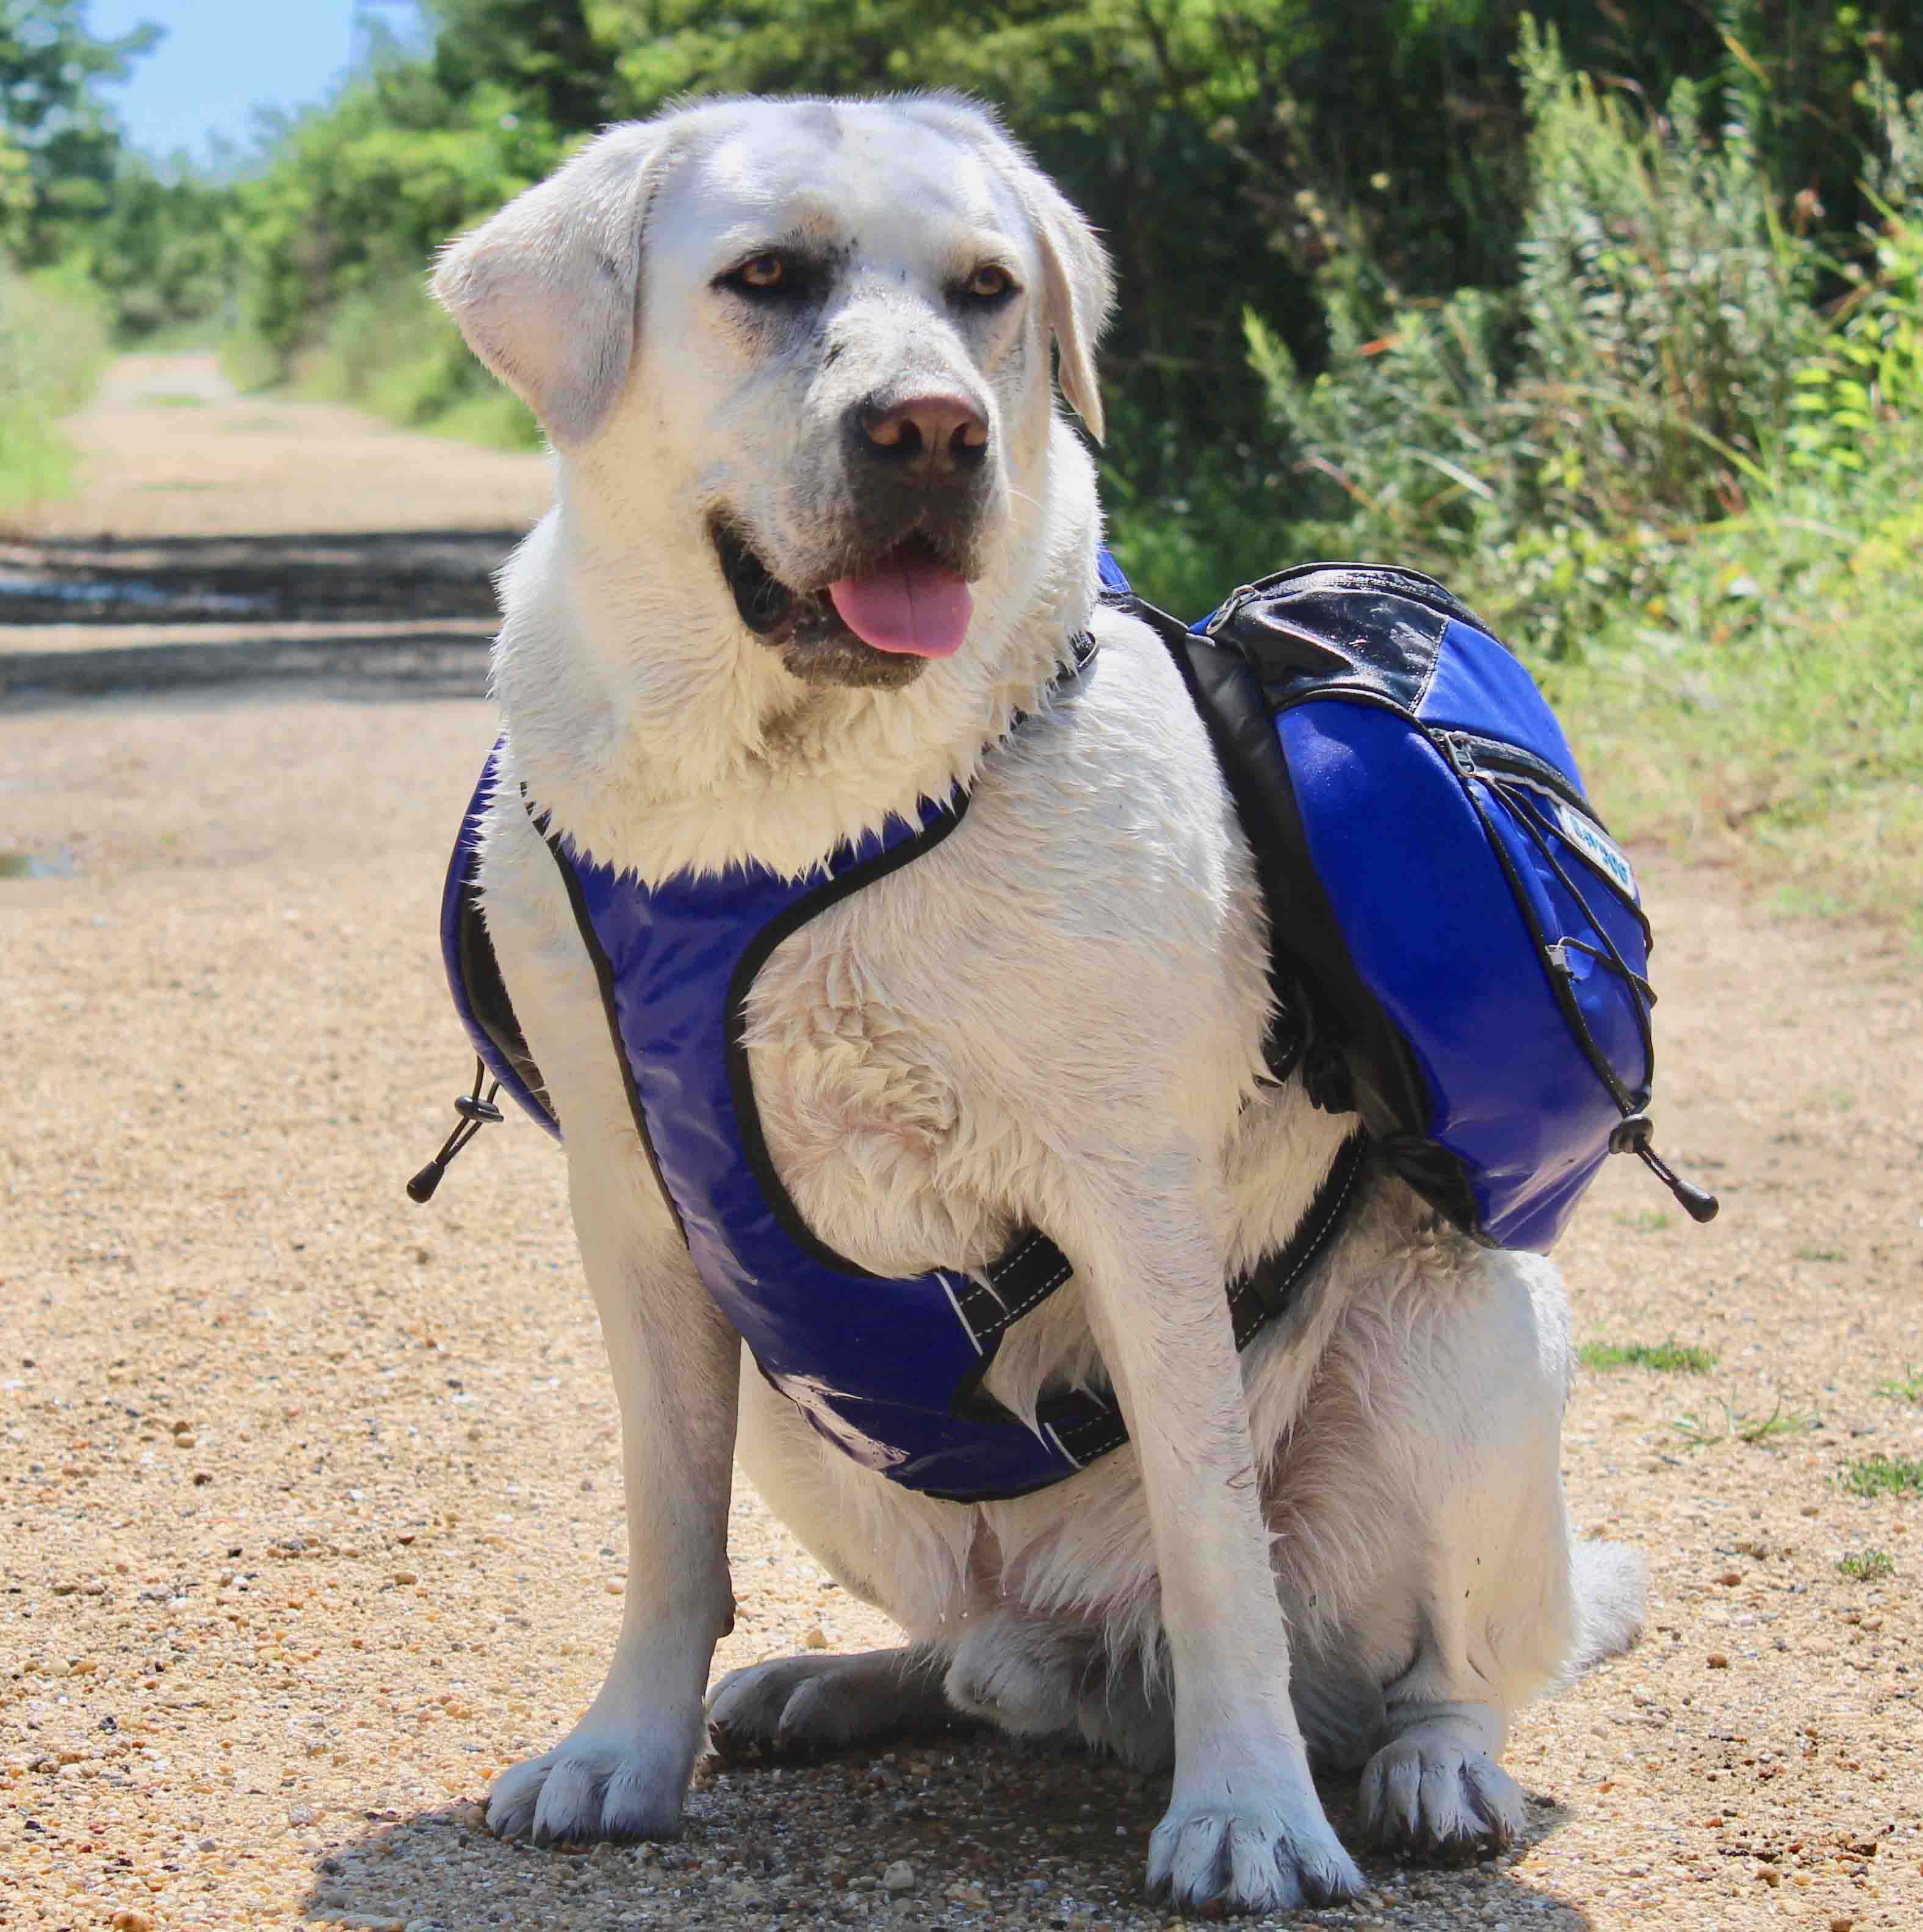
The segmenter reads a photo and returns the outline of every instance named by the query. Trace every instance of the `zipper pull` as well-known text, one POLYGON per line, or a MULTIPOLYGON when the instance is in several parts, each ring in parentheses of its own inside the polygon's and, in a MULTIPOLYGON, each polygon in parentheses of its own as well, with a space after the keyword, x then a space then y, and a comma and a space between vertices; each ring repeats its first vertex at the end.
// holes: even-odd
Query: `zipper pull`
POLYGON ((1648 1114, 1639 1113, 1628 1116, 1612 1131, 1610 1143, 1610 1153, 1633 1152, 1669 1189, 1675 1198, 1694 1222, 1705 1225, 1715 1219, 1720 1208, 1717 1196, 1683 1180, 1657 1154, 1651 1144, 1654 1126, 1648 1114))

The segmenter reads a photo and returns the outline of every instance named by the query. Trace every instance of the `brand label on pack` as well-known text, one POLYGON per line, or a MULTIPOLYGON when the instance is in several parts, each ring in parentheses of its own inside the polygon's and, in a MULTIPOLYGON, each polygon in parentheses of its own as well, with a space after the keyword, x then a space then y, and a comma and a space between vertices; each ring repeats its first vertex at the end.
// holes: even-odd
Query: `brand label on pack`
POLYGON ((1556 800, 1555 809, 1558 823, 1565 837, 1611 879, 1634 902, 1640 904, 1640 895, 1633 868, 1621 849, 1588 818, 1564 801, 1556 800))

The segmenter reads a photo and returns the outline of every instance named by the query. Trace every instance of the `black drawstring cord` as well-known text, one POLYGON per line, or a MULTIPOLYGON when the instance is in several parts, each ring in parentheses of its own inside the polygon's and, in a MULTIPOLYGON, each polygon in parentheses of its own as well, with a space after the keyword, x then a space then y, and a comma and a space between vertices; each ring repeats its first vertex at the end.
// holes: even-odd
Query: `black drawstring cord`
POLYGON ((498 1079, 489 1086, 484 1098, 482 1090, 488 1074, 484 1064, 477 1055, 476 1077, 472 1093, 456 1096, 454 1104, 460 1119, 435 1157, 406 1184, 406 1194, 417 1204, 426 1203, 435 1192, 449 1162, 477 1135, 484 1125, 502 1122, 504 1114, 494 1102, 500 1088, 498 1079))
MULTIPOLYGON (((1644 1003, 1630 1003, 1649 1065, 1653 1064, 1653 1044, 1647 1008, 1655 1003, 1655 995, 1647 980, 1629 966, 1604 922, 1589 912, 1591 921, 1606 952, 1572 938, 1549 944, 1526 913, 1540 948, 1552 970, 1561 975, 1568 994, 1565 1012, 1588 1057, 1624 1117, 1612 1131, 1608 1146, 1612 1154, 1633 1152, 1669 1190, 1682 1208, 1699 1225, 1714 1220, 1720 1210, 1717 1196, 1683 1180, 1653 1150, 1653 1121, 1636 1105, 1593 1038, 1574 999, 1568 949, 1573 947, 1618 974, 1642 995, 1644 1003)), ((1518 788, 1480 768, 1451 742, 1451 754, 1466 778, 1479 779, 1504 799, 1542 857, 1573 898, 1588 912, 1588 899, 1565 868, 1538 820, 1532 801, 1518 788)))
POLYGON ((1715 1219, 1720 1205, 1716 1196, 1684 1180, 1656 1154, 1651 1143, 1653 1126, 1648 1114, 1636 1112, 1624 1118, 1612 1132, 1610 1144, 1610 1153, 1633 1152, 1666 1187, 1694 1221, 1703 1225, 1715 1219))

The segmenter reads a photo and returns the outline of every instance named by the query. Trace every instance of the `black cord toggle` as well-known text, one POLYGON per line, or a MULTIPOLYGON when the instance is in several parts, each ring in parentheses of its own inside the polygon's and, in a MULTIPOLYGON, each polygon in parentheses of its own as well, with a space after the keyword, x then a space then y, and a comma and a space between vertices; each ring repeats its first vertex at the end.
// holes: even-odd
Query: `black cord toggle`
POLYGON ((456 1096, 454 1104, 460 1120, 434 1158, 406 1183, 406 1193, 416 1204, 424 1204, 433 1197, 452 1160, 488 1124, 500 1123, 505 1117, 494 1102, 500 1085, 497 1080, 490 1085, 484 1098, 482 1089, 488 1075, 484 1063, 478 1057, 472 1093, 456 1096))
POLYGON ((1653 1124, 1648 1114, 1637 1113, 1628 1115, 1611 1132, 1609 1149, 1612 1154, 1633 1152, 1669 1189, 1676 1199, 1695 1222, 1705 1225, 1715 1219, 1720 1208, 1717 1196, 1683 1180, 1656 1154, 1652 1144, 1653 1124))

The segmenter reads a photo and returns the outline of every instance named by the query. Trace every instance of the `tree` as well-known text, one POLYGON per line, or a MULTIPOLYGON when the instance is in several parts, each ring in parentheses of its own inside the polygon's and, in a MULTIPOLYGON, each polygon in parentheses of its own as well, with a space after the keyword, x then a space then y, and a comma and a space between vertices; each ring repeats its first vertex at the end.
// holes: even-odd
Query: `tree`
POLYGON ((482 88, 502 91, 514 97, 524 115, 533 115, 552 129, 574 133, 597 126, 619 112, 615 58, 608 44, 596 37, 589 22, 585 0, 424 0, 437 28, 430 61, 434 78, 452 99, 460 100, 482 88))
POLYGON ((76 230, 107 208, 122 152, 119 132, 98 91, 102 83, 124 78, 134 61, 158 43, 160 29, 146 25, 118 39, 97 39, 86 28, 83 0, 0 0, 0 246, 28 266, 50 261, 70 247, 76 230))

